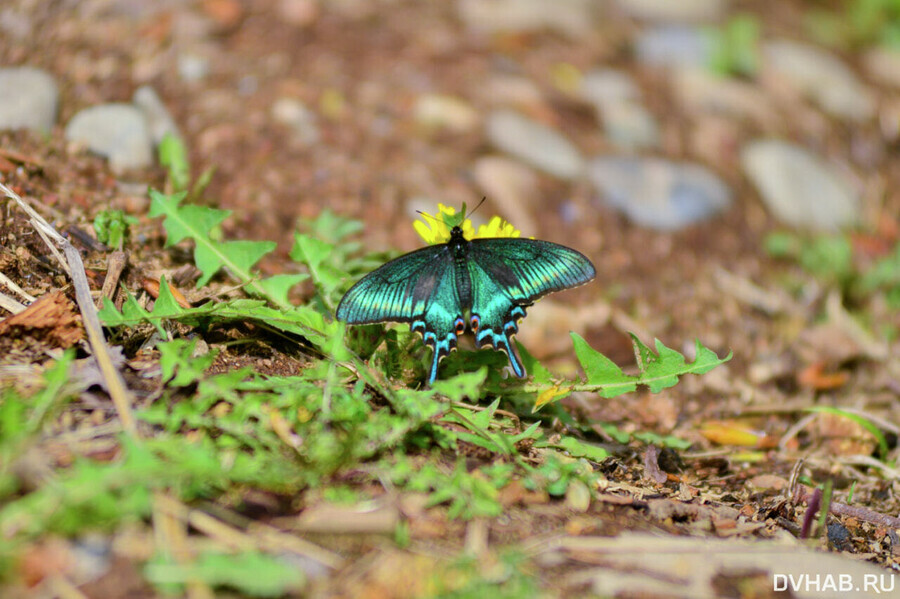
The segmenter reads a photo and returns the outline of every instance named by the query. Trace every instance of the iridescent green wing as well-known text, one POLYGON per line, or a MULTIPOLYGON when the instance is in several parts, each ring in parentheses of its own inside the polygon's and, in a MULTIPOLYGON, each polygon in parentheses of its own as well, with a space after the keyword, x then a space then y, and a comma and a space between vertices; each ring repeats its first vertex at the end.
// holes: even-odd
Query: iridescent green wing
POLYGON ((410 323, 411 329, 422 334, 425 343, 434 349, 429 384, 435 380, 439 361, 457 346, 457 335, 464 330, 464 321, 455 282, 454 263, 446 244, 419 249, 389 262, 367 275, 353 286, 343 297, 336 312, 336 318, 349 324, 363 324, 389 321, 410 323))
POLYGON ((473 239, 470 248, 468 266, 472 288, 472 305, 470 323, 475 334, 477 347, 488 345, 506 352, 515 375, 523 378, 526 373, 511 338, 518 330, 518 321, 525 317, 527 308, 537 299, 549 293, 581 285, 593 279, 597 273, 590 261, 581 252, 547 241, 511 238, 473 239))

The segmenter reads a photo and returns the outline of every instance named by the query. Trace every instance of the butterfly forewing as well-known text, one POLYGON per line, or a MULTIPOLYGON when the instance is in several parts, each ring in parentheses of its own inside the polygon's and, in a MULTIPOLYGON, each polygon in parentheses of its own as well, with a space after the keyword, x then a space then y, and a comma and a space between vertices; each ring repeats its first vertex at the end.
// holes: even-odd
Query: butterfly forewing
POLYGON ((389 321, 398 322, 411 322, 424 314, 433 290, 451 262, 446 246, 430 246, 410 253, 390 261, 367 275, 353 286, 343 297, 336 311, 337 318, 349 324, 365 324, 389 321))
POLYGON ((597 275, 591 262, 580 252, 558 244, 539 240, 524 239, 490 238, 472 240, 469 258, 490 273, 515 302, 530 303, 549 293, 578 286, 588 282, 597 275))

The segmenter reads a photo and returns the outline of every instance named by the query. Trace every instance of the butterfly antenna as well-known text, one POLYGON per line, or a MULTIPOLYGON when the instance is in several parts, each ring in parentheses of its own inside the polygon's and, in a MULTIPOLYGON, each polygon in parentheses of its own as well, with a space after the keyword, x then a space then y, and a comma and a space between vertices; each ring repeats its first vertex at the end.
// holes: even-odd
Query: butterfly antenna
POLYGON ((443 222, 444 221, 440 220, 433 216, 420 210, 415 210, 415 212, 424 217, 432 220, 439 224, 443 222))
POLYGON ((487 196, 483 196, 481 200, 478 205, 475 206, 466 216, 467 218, 471 217, 472 214, 478 210, 485 201, 487 196))

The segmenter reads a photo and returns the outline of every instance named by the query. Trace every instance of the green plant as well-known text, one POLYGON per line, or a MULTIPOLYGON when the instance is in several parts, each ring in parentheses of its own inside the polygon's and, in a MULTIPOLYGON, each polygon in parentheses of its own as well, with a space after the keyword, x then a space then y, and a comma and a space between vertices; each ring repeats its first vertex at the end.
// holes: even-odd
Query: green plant
POLYGON ((710 30, 709 34, 712 40, 712 50, 710 58, 710 68, 716 73, 729 76, 734 75, 748 77, 755 76, 759 68, 760 60, 760 26, 759 21, 756 17, 745 14, 740 14, 733 17, 718 29, 710 30))

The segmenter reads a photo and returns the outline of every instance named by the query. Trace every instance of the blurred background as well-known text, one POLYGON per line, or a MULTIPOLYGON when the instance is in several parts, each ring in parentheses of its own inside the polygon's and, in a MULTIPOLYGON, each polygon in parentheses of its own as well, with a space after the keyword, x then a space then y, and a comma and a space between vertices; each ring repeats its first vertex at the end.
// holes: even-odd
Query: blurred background
MULTIPOLYGON (((284 271, 297 222, 328 211, 363 220, 362 238, 368 251, 410 251, 422 245, 411 224, 418 209, 435 214, 438 202, 456 207, 488 198, 475 220, 499 214, 527 235, 570 245, 592 258, 599 275, 594 283, 536 304, 518 337, 532 353, 568 377, 577 372, 568 331, 575 330, 619 365, 634 363, 628 330, 649 341, 656 337, 691 356, 695 339, 732 361, 701 378, 688 377, 675 390, 598 402, 582 398, 566 407, 591 422, 616 423, 622 431, 681 435, 704 449, 741 437, 777 466, 777 479, 758 480, 751 489, 732 471, 734 514, 751 492, 771 500, 786 485, 797 450, 827 456, 822 471, 843 472, 835 487, 852 494, 858 473, 840 459, 873 455, 872 427, 884 431, 881 457, 895 450, 900 411, 900 343, 900 0, 161 0, 3 0, 0 4, 0 180, 40 202, 56 222, 88 222, 105 209, 116 208, 140 220, 153 248, 163 252, 158 224, 148 217, 147 186, 165 186, 166 172, 156 156, 165 134, 177 135, 188 148, 193 177, 209 176, 202 203, 235 211, 223 226, 225 238, 278 241, 260 267, 265 275, 284 271), (800 418, 814 404, 865 411, 879 426, 800 418), (724 416, 753 418, 750 428, 702 426, 724 416)), ((857 500, 897 514, 897 473, 882 464, 873 468, 857 500)), ((883 566, 897 561, 896 536, 852 527, 859 551, 883 566)), ((709 462, 706 474, 716 489, 722 464, 709 462)), ((31 262, 3 249, 0 265, 31 262)))

